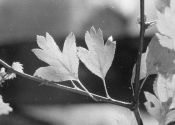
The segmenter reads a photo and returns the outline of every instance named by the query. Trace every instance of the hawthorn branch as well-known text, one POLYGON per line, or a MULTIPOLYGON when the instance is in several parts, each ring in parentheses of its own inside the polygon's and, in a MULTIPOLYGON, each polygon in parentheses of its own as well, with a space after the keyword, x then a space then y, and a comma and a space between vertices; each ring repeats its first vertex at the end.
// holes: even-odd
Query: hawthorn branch
POLYGON ((139 80, 140 82, 140 72, 141 60, 143 48, 144 39, 145 27, 145 23, 144 8, 144 0, 140 0, 140 16, 141 20, 140 25, 140 41, 138 53, 136 65, 136 69, 135 80, 134 93, 135 91, 134 98, 136 102, 139 102, 139 97, 140 85, 139 80))
POLYGON ((131 109, 132 109, 133 105, 131 102, 125 102, 113 99, 110 99, 106 97, 102 96, 92 93, 89 92, 88 94, 85 90, 79 89, 78 89, 75 87, 71 87, 59 84, 59 83, 49 81, 42 79, 38 77, 33 76, 28 74, 19 72, 15 70, 9 65, 7 63, 0 59, 0 64, 1 64, 11 72, 12 72, 20 76, 28 79, 34 81, 41 83, 43 83, 43 85, 47 85, 48 86, 57 88, 69 91, 75 93, 81 94, 82 95, 89 96, 90 93, 98 102, 100 102, 109 103, 125 107, 131 109))
POLYGON ((143 125, 142 118, 141 120, 139 109, 139 103, 140 105, 139 99, 141 86, 140 85, 140 72, 141 60, 143 48, 144 39, 144 35, 146 27, 145 21, 144 6, 144 0, 140 0, 140 42, 139 47, 137 60, 136 65, 135 83, 134 90, 134 102, 135 104, 134 109, 134 113, 138 123, 138 125, 143 125))

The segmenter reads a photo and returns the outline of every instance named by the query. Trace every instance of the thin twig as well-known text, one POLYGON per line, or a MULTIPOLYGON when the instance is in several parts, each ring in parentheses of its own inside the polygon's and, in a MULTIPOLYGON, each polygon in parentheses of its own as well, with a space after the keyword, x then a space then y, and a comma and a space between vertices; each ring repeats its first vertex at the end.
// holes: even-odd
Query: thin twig
MULTIPOLYGON (((66 90, 71 92, 76 93, 87 96, 89 96, 89 95, 86 91, 79 89, 74 88, 59 84, 59 83, 49 81, 45 80, 42 79, 34 76, 32 76, 28 74, 19 72, 15 70, 9 65, 7 63, 0 59, 0 64, 1 64, 6 68, 12 72, 20 76, 28 79, 34 81, 41 83, 43 83, 45 85, 61 89, 66 90)), ((102 96, 92 93, 91 93, 93 97, 94 97, 100 102, 110 103, 116 105, 122 106, 127 108, 132 109, 133 105, 131 102, 125 102, 113 99, 105 98, 107 97, 102 96)))

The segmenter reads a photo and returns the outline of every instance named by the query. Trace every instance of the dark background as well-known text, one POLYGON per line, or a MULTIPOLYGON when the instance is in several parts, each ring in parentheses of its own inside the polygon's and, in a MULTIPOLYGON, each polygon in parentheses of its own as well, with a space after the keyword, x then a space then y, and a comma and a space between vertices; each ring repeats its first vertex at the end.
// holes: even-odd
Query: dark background
MULTIPOLYGON (((92 25, 97 29, 101 28, 104 34, 105 42, 109 36, 112 35, 117 43, 116 51, 113 63, 106 77, 106 81, 109 93, 115 99, 126 101, 131 101, 132 97, 132 93, 130 84, 130 80, 132 75, 132 69, 136 59, 137 52, 139 41, 139 26, 136 21, 138 16, 138 1, 132 2, 133 8, 129 8, 129 2, 126 9, 118 6, 127 4, 122 4, 119 1, 114 4, 112 0, 108 3, 104 1, 99 2, 100 0, 95 3, 89 1, 87 2, 80 0, 77 1, 73 0, 68 1, 64 0, 52 0, 48 1, 44 0, 34 0, 30 1, 24 0, 5 1, 1 0, 0 13, 1 18, 0 23, 0 58, 10 64, 14 61, 20 61, 24 66, 24 72, 31 74, 39 67, 48 65, 37 59, 35 55, 30 50, 37 47, 36 40, 36 35, 45 35, 45 32, 49 32, 54 38, 58 45, 62 47, 64 41, 67 35, 72 31, 75 33, 78 45, 83 43, 85 31, 89 30, 92 25)), ((14 109, 14 114, 22 114, 24 116, 22 107, 40 105, 66 105, 84 103, 95 103, 90 98, 63 90, 42 85, 33 81, 18 76, 17 79, 6 81, 0 89, 0 94, 2 94, 4 101, 9 103, 14 109)), ((101 95, 105 95, 102 81, 96 76, 86 69, 84 65, 81 62, 79 71, 80 79, 91 92, 101 95)), ((144 46, 144 51, 152 36, 152 32, 154 28, 151 28, 146 34, 144 46)), ((144 86, 144 90, 151 91, 152 85, 151 78, 149 78, 144 86)), ((151 6, 149 6, 148 17, 151 20, 154 15, 151 10, 151 6)), ((144 97, 142 92, 141 97, 144 103, 144 97)), ((28 120, 31 118, 26 116, 28 120)))

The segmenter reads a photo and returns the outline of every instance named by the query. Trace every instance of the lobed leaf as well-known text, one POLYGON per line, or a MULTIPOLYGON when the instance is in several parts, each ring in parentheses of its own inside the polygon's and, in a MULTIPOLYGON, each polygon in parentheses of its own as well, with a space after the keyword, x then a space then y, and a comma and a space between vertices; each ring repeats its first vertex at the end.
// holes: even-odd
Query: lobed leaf
POLYGON ((79 61, 77 54, 77 49, 75 39, 75 37, 73 33, 70 33, 66 39, 64 44, 63 51, 63 55, 65 55, 67 56, 64 56, 65 62, 68 68, 75 73, 76 77, 78 77, 78 73, 79 61))
POLYGON ((38 35, 37 36, 37 43, 40 48, 44 50, 50 50, 51 52, 51 50, 56 53, 61 53, 60 49, 59 48, 50 34, 46 32, 46 37, 38 35))
POLYGON ((13 111, 13 110, 9 105, 8 103, 4 103, 1 95, 0 96, 0 115, 5 115, 10 114, 8 113, 13 111))
POLYGON ((147 100, 144 104, 147 110, 150 114, 151 115, 156 119, 156 120, 161 121, 163 110, 162 106, 159 100, 152 94, 148 92, 144 92, 146 99, 147 100))
POLYGON ((46 67, 41 67, 36 70, 34 74, 34 76, 37 76, 50 81, 56 81, 54 82, 63 81, 69 80, 73 79, 72 80, 76 78, 72 77, 72 74, 66 70, 65 69, 64 67, 60 67, 60 68, 52 66, 48 66, 46 67))
POLYGON ((89 51, 84 48, 80 47, 78 47, 78 56, 80 59, 86 66, 90 71, 101 78, 103 78, 103 75, 99 66, 99 63, 97 59, 98 59, 98 57, 97 53, 93 52, 94 51, 89 51))
POLYGON ((148 47, 149 49, 149 50, 146 61, 147 73, 150 74, 157 74, 158 72, 165 75, 168 74, 172 74, 175 70, 175 65, 174 61, 175 57, 175 52, 167 48, 161 46, 157 38, 157 36, 154 36, 151 41, 148 47))
POLYGON ((158 11, 163 12, 164 12, 165 8, 170 6, 170 0, 155 0, 155 6, 158 11))
POLYGON ((162 103, 165 102, 169 102, 167 101, 171 100, 170 102, 172 103, 170 107, 170 108, 174 108, 175 104, 174 106, 175 91, 175 77, 174 73, 173 75, 166 76, 166 77, 161 74, 158 74, 158 76, 156 80, 155 79, 154 87, 153 89, 155 93, 159 99, 162 103))
MULTIPOLYGON (((157 74, 158 74, 158 72, 165 75, 174 73, 175 69, 175 52, 167 48, 161 46, 157 37, 158 36, 154 36, 151 41, 147 48, 146 52, 142 54, 141 62, 140 73, 140 79, 143 79, 146 75, 157 74)), ((134 82, 135 74, 135 66, 134 64, 132 75, 131 81, 132 83, 134 82)))
POLYGON ((165 125, 174 125, 172 123, 174 123, 175 121, 175 110, 172 110, 168 112, 166 116, 165 125), (171 124, 170 124, 170 123, 171 123, 171 124))
POLYGON ((174 0, 171 0, 170 2, 169 0, 167 2, 166 2, 168 5, 168 2, 169 1, 169 3, 170 5, 169 6, 165 8, 163 13, 157 12, 158 14, 157 25, 156 25, 159 32, 159 33, 156 34, 159 40, 161 45, 164 47, 166 47, 170 49, 175 50, 175 33, 174 35, 175 31, 175 4, 174 0))
POLYGON ((156 89, 155 87, 154 92, 155 90, 158 97, 161 102, 165 102, 168 101, 169 97, 168 91, 169 91, 167 84, 168 80, 165 78, 160 74, 158 74, 158 77, 155 83, 156 85, 156 89))
POLYGON ((169 37, 162 35, 161 36, 158 32, 156 35, 159 40, 160 44, 164 47, 169 48, 171 50, 175 49, 174 48, 174 43, 173 39, 172 39, 169 37))
POLYGON ((12 68, 17 71, 23 73, 23 64, 22 64, 19 62, 13 62, 12 64, 12 68))
POLYGON ((53 38, 47 33, 46 32, 46 37, 41 36, 37 36, 37 43, 40 48, 38 49, 34 49, 32 50, 37 57, 41 60, 47 63, 50 66, 45 67, 41 67, 35 71, 34 76, 37 76, 50 81, 61 82, 59 81, 73 80, 77 80, 78 78, 78 70, 79 62, 78 58, 76 54, 76 48, 75 37, 73 33, 70 33, 67 37, 64 44, 63 51, 63 53, 56 44, 53 38))
MULTIPOLYGON (((140 73, 140 79, 144 79, 142 78, 146 77, 147 73, 147 68, 146 63, 147 55, 149 51, 149 48, 147 48, 146 52, 142 54, 141 60, 140 73)), ((131 83, 134 83, 136 71, 136 63, 133 68, 131 80, 131 83)))
POLYGON ((84 48, 80 47, 78 49, 78 56, 80 59, 91 72, 103 79, 105 79, 105 77, 112 63, 114 57, 116 45, 115 41, 113 41, 112 37, 109 37, 109 38, 105 44, 104 43, 102 31, 100 29, 97 31, 96 31, 93 26, 90 30, 90 32, 87 31, 85 35, 85 41, 87 45, 88 49, 88 50, 84 48))

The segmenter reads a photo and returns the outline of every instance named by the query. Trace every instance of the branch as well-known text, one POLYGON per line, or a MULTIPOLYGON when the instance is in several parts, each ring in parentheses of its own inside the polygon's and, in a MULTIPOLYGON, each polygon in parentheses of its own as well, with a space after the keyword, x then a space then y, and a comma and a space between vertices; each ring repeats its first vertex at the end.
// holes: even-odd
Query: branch
POLYGON ((140 15, 141 19, 140 26, 140 42, 139 47, 137 60, 136 65, 136 71, 135 80, 135 84, 134 89, 135 93, 134 97, 136 102, 139 101, 139 97, 140 83, 139 84, 140 78, 140 72, 141 60, 143 48, 144 39, 145 27, 145 23, 144 8, 144 0, 140 0, 140 12, 141 10, 140 15))
POLYGON ((58 83, 45 80, 38 77, 33 76, 28 74, 19 72, 15 70, 9 65, 7 63, 0 59, 0 64, 1 64, 6 68, 12 72, 20 76, 31 80, 34 81, 41 83, 45 83, 43 84, 45 85, 61 89, 71 91, 69 92, 77 93, 82 95, 89 96, 89 94, 89 93, 97 100, 98 102, 102 102, 109 103, 125 107, 130 109, 134 106, 131 105, 133 104, 129 102, 125 102, 113 99, 108 99, 110 98, 105 97, 92 93, 90 93, 91 92, 87 93, 86 91, 79 89, 78 89, 75 87, 71 88, 73 87, 67 87, 69 86, 62 85, 58 83))
POLYGON ((143 125, 142 118, 141 120, 139 109, 139 102, 140 104, 139 100, 140 92, 141 87, 140 89, 140 82, 139 84, 140 78, 140 72, 141 60, 143 48, 144 39, 144 35, 146 27, 145 21, 144 6, 144 0, 140 0, 140 42, 138 54, 136 65, 135 83, 134 90, 134 101, 135 105, 134 109, 134 113, 138 123, 138 125, 143 125))

